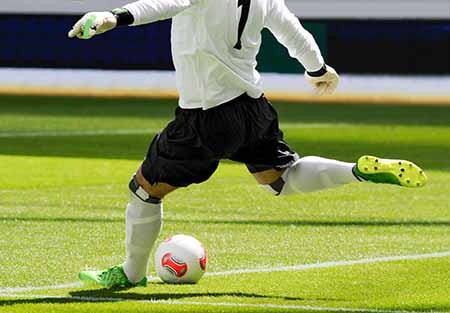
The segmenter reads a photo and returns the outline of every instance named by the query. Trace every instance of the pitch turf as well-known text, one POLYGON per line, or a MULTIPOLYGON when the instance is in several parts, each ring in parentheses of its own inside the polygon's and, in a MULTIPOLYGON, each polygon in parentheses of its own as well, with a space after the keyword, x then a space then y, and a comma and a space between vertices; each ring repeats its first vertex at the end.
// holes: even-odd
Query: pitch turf
POLYGON ((124 212, 127 182, 143 157, 154 133, 171 119, 176 103, 169 100, 2 97, 0 105, 0 312, 207 312, 300 311, 333 310, 450 311, 450 108, 280 103, 276 104, 287 141, 303 155, 315 155, 352 161, 362 154, 373 154, 383 157, 411 159, 427 170, 429 185, 419 189, 356 183, 333 190, 279 199, 261 191, 242 165, 225 161, 210 181, 181 190, 167 197, 165 204, 165 226, 161 239, 176 232, 194 235, 204 243, 209 253, 208 272, 223 274, 204 277, 198 285, 172 286, 154 282, 147 287, 127 290, 104 290, 91 285, 50 288, 77 281, 77 272, 83 269, 105 267, 123 262, 124 212), (276 271, 284 266, 332 262, 321 266, 306 266, 276 271), (262 269, 248 273, 224 272, 239 269, 262 269), (389 256, 407 256, 400 260, 376 259, 389 256), (340 261, 368 259, 358 264, 351 264, 340 261), (418 260, 410 256, 427 254, 418 260), (33 287, 25 290, 16 287, 33 287))

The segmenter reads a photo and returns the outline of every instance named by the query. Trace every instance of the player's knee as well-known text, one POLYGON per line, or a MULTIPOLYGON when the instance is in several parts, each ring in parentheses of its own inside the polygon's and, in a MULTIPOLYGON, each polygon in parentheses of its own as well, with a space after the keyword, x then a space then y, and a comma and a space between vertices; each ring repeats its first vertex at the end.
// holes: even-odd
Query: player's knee
POLYGON ((270 169, 268 170, 262 171, 254 173, 252 173, 257 182, 261 185, 266 185, 271 184, 271 183, 276 181, 283 173, 284 172, 276 169, 270 169))
POLYGON ((135 200, 138 202, 151 203, 152 203, 156 204, 161 202, 163 198, 155 197, 147 191, 145 187, 140 183, 138 178, 138 174, 137 174, 135 175, 134 175, 129 183, 129 189, 132 196, 129 201, 135 200))
POLYGON ((277 196, 280 195, 284 185, 284 182, 280 176, 278 179, 277 179, 273 182, 269 184, 265 183, 259 183, 259 185, 263 190, 268 192, 269 193, 277 196))
POLYGON ((135 175, 138 185, 153 198, 158 199, 162 199, 169 193, 177 189, 178 188, 165 183, 160 183, 150 184, 148 180, 145 178, 142 167, 140 168, 139 168, 135 175))
POLYGON ((282 187, 279 183, 283 181, 279 179, 283 173, 284 172, 279 170, 273 169, 268 170, 254 173, 253 174, 253 175, 262 189, 272 194, 277 195, 279 194, 279 188, 283 188, 282 187))

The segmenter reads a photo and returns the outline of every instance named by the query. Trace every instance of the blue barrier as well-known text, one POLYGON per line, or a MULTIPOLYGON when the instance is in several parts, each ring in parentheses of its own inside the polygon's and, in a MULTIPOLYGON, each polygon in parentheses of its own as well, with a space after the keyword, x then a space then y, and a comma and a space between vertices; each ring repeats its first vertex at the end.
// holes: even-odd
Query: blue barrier
MULTIPOLYGON (((124 27, 87 41, 68 39, 67 33, 73 24, 78 20, 79 16, 47 15, 8 15, 0 15, 0 67, 86 68, 107 69, 173 70, 170 46, 170 35, 171 21, 167 20, 139 27, 124 27)), ((450 21, 416 21, 331 20, 327 21, 303 21, 305 26, 314 34, 322 48, 328 62, 337 68, 340 73, 395 74, 450 74, 450 21)), ((264 31, 262 50, 258 58, 259 64, 260 71, 300 73, 303 69, 287 57, 287 51, 279 45, 269 32, 264 31)))
POLYGON ((71 16, 29 15, 0 15, 0 66, 7 67, 38 67, 61 68, 89 68, 112 69, 146 69, 173 70, 173 65, 171 57, 170 35, 171 21, 167 20, 139 27, 124 27, 87 41, 81 40, 69 39, 66 34, 79 17, 71 16))

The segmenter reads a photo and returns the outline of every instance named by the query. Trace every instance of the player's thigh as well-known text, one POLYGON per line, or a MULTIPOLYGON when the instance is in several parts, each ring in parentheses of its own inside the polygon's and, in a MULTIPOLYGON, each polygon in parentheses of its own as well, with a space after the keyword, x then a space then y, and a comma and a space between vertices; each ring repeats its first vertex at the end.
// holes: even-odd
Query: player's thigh
POLYGON ((185 187, 191 184, 197 184, 206 181, 216 170, 219 162, 218 157, 212 154, 210 150, 206 148, 198 131, 190 121, 190 119, 197 111, 187 112, 178 109, 176 117, 162 132, 155 136, 149 148, 145 159, 141 167, 142 176, 148 183, 152 187, 157 186, 157 191, 164 193, 169 192, 178 187, 185 187))
POLYGON ((279 128, 277 112, 263 96, 258 102, 257 110, 252 115, 254 123, 250 123, 252 129, 247 136, 249 139, 246 145, 242 147, 232 156, 232 160, 245 163, 250 173, 254 175, 258 183, 265 185, 270 184, 278 180, 284 171, 297 161, 299 157, 297 153, 284 141, 282 132, 279 128))

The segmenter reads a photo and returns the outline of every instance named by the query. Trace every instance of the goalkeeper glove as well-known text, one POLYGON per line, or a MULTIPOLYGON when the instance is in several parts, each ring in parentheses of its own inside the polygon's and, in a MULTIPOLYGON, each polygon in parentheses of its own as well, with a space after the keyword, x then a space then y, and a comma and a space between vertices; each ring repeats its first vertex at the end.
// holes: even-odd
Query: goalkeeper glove
POLYGON ((305 76, 306 80, 312 85, 315 90, 315 93, 319 95, 329 95, 333 93, 336 89, 339 81, 339 76, 335 70, 331 67, 325 64, 319 71, 314 72, 310 72, 306 71, 305 76))
POLYGON ((89 12, 82 17, 73 27, 68 33, 68 37, 72 38, 76 37, 80 39, 89 39, 96 35, 101 34, 113 29, 117 26, 117 17, 111 12, 89 12))

